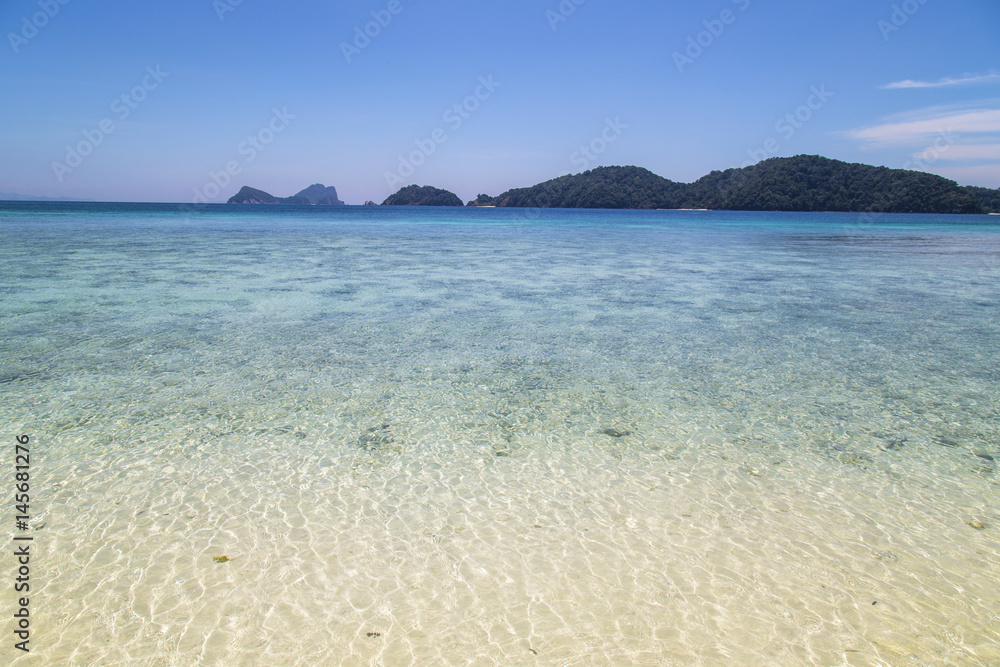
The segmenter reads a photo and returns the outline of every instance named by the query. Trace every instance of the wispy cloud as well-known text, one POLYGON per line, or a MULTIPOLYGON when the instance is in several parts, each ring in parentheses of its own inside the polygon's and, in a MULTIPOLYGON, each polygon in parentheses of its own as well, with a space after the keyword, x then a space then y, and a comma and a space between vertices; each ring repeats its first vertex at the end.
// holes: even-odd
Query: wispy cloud
POLYGON ((1000 188, 1000 163, 973 166, 933 166, 926 170, 956 181, 961 184, 972 185, 991 188, 1000 188))
POLYGON ((1000 73, 996 72, 992 72, 984 75, 968 75, 960 78, 946 77, 936 81, 929 81, 906 80, 892 83, 882 86, 882 89, 903 89, 934 88, 982 83, 1000 82, 1000 73))
POLYGON ((903 144, 924 142, 942 133, 947 133, 961 136, 1000 133, 1000 108, 947 109, 936 108, 916 111, 897 116, 880 124, 848 131, 847 136, 874 145, 903 144))
POLYGON ((988 160, 1000 162, 1000 144, 995 143, 991 144, 978 144, 954 145, 943 151, 932 148, 913 155, 921 159, 941 159, 949 161, 977 161, 988 160))

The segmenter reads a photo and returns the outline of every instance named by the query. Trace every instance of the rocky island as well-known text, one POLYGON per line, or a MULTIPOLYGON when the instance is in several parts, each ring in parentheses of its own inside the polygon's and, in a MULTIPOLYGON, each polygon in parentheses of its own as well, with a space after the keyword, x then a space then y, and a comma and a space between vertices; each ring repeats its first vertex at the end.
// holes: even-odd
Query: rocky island
POLYGON ((336 189, 332 186, 328 187, 321 184, 314 184, 290 197, 280 198, 263 191, 245 186, 235 195, 228 200, 227 204, 288 205, 310 205, 341 206, 346 204, 338 198, 336 189))

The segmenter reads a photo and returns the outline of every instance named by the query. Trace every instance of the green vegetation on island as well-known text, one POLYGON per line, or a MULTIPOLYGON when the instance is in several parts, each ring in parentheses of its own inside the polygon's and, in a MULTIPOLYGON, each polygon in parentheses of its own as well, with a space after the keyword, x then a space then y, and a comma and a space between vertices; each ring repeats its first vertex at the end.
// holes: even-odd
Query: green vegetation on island
POLYGON ((463 206, 462 201, 457 195, 448 191, 429 186, 422 186, 412 185, 403 188, 386 199, 382 205, 391 206, 463 206))
POLYGON ((580 208, 627 209, 652 208, 677 208, 681 206, 685 185, 664 179, 641 167, 602 167, 576 175, 567 175, 530 187, 510 190, 488 201, 482 194, 475 205, 492 205, 504 207, 580 208))
POLYGON ((996 213, 1000 214, 1000 189, 994 189, 972 186, 966 186, 965 190, 976 198, 986 213, 996 213))
POLYGON ((495 206, 494 199, 496 199, 485 194, 479 194, 477 199, 471 201, 466 205, 472 207, 476 206, 489 207, 495 206))
POLYGON ((686 206, 726 210, 765 211, 804 211, 923 213, 982 213, 982 207, 976 199, 953 181, 929 173, 841 162, 821 157, 804 155, 790 158, 773 158, 746 168, 712 172, 689 186, 686 206))
POLYGON ((748 167, 713 172, 690 184, 673 182, 640 167, 601 167, 580 174, 563 176, 531 187, 510 190, 496 197, 481 195, 467 205, 478 206, 565 208, 662 209, 684 208, 755 211, 941 213, 981 213, 995 211, 1000 207, 1000 192, 984 188, 961 187, 953 181, 927 173, 844 162, 816 156, 801 155, 789 158, 773 158, 748 167))

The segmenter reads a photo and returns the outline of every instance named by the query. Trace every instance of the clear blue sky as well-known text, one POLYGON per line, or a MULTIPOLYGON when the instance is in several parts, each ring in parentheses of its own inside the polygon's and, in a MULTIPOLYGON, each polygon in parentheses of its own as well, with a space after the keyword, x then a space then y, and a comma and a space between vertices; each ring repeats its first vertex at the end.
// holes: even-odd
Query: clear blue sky
POLYGON ((640 165, 672 180, 691 181, 709 172, 773 155, 819 154, 843 160, 931 171, 967 184, 1000 187, 1000 4, 995 0, 840 0, 836 2, 551 0, 494 2, 395 0, 342 1, 180 0, 161 2, 58 0, 6 0, 0 7, 0 115, 0 192, 122 201, 191 202, 197 192, 222 203, 244 183, 285 197, 315 182, 334 185, 349 204, 382 199, 406 182, 448 188, 466 200, 601 165, 640 165), (378 17, 387 25, 371 24, 369 43, 355 37, 378 17))

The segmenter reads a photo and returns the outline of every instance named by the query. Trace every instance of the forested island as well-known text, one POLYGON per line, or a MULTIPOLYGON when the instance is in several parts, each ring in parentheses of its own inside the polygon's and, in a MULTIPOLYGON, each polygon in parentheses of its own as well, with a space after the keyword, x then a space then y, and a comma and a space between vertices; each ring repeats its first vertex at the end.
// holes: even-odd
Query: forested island
POLYGON ((381 205, 398 206, 463 206, 462 201, 455 193, 429 186, 422 186, 412 185, 403 188, 385 200, 381 205))
POLYGON ((966 186, 966 190, 972 194, 979 201, 983 208, 985 213, 989 213, 1000 214, 1000 188, 994 189, 972 186, 966 186))
POLYGON ((671 181, 640 167, 601 167, 580 174, 563 176, 531 187, 514 189, 494 197, 482 195, 466 205, 472 206, 637 209, 701 209, 754 211, 944 213, 977 213, 1000 212, 1000 191, 986 188, 962 187, 953 181, 928 173, 850 163, 820 157, 804 155, 790 158, 773 158, 749 167, 713 172, 690 184, 671 181))

